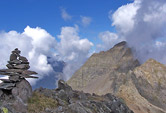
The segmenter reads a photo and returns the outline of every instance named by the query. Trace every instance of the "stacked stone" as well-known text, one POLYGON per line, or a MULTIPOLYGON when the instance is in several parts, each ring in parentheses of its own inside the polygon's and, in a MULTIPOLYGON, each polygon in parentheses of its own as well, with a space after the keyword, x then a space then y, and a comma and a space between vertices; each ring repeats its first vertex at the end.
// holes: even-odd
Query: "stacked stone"
POLYGON ((30 68, 29 63, 26 57, 24 57, 20 55, 21 51, 16 48, 12 53, 10 56, 10 62, 9 60, 7 65, 6 65, 8 69, 0 69, 0 75, 5 75, 9 76, 9 79, 0 79, 2 81, 3 81, 0 85, 0 89, 8 90, 12 90, 16 85, 19 82, 23 80, 25 80, 25 78, 37 78, 39 77, 31 76, 32 75, 37 74, 36 72, 28 70, 30 68))

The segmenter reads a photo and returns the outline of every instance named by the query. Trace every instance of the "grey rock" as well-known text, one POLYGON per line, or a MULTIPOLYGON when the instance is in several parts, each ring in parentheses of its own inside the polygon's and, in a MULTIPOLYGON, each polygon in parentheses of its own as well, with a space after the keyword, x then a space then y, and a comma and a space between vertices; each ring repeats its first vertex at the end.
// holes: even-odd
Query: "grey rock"
POLYGON ((10 75, 10 72, 0 72, 0 75, 10 75))
POLYGON ((9 64, 17 64, 17 65, 22 63, 20 62, 22 61, 15 59, 17 60, 8 61, 9 64))
POLYGON ((10 81, 15 82, 21 81, 19 76, 15 76, 17 75, 13 76, 10 76, 9 79, 10 81))
POLYGON ((22 78, 37 78, 39 77, 33 76, 32 76, 20 74, 19 76, 22 78))
POLYGON ((8 69, 14 69, 13 65, 9 64, 6 65, 8 69))
POLYGON ((10 83, 12 82, 8 79, 0 79, 2 81, 5 83, 10 83))
POLYGON ((20 65, 15 65, 14 68, 19 69, 29 69, 30 68, 29 64, 18 64, 20 65))
POLYGON ((21 64, 29 64, 29 62, 27 61, 22 61, 21 64))
POLYGON ((5 73, 20 73, 20 74, 25 70, 17 69, 0 69, 0 72, 5 73))
MULTIPOLYGON (((59 83, 58 88, 54 90, 42 88, 38 89, 35 90, 34 93, 38 93, 50 98, 54 99, 58 102, 57 107, 58 108, 49 108, 49 112, 58 113, 133 113, 120 99, 110 94, 105 95, 103 96, 93 95, 79 91, 72 90, 64 81, 61 80, 57 83, 59 83), (69 89, 71 90, 68 90, 69 89)), ((46 113, 48 110, 47 108, 40 112, 46 113)))
POLYGON ((3 94, 3 91, 1 89, 0 92, 0 98, 3 94))
POLYGON ((11 90, 15 85, 15 83, 1 83, 0 85, 0 89, 11 90))
POLYGON ((17 55, 13 53, 10 55, 10 61, 17 60, 17 55))
POLYGON ((32 90, 31 86, 27 80, 23 79, 22 81, 18 82, 14 88, 12 90, 12 94, 17 100, 17 98, 21 99, 24 103, 26 103, 28 99, 32 94, 32 90))
POLYGON ((24 75, 35 75, 38 74, 34 71, 25 70, 21 73, 24 75))
POLYGON ((19 57, 19 61, 20 59, 23 63, 23 61, 26 62, 28 61, 26 57, 20 56, 19 57))
POLYGON ((11 52, 18 55, 21 53, 20 49, 19 51, 17 47, 14 51, 11 52))
POLYGON ((33 74, 37 74, 36 72, 27 70, 30 68, 28 60, 25 57, 21 56, 20 55, 21 51, 16 48, 12 53, 10 57, 10 61, 8 61, 9 64, 5 65, 9 68, 7 69, 0 69, 0 75, 5 75, 9 76, 9 79, 0 79, 2 82, 0 85, 0 108, 4 106, 9 110, 9 113, 27 113, 27 103, 28 99, 32 94, 32 88, 28 81, 24 79, 27 78, 37 78, 39 77, 29 76, 29 75, 33 74))
POLYGON ((61 80, 59 80, 58 83, 58 89, 68 90, 68 91, 73 89, 68 85, 67 84, 65 81, 61 80))

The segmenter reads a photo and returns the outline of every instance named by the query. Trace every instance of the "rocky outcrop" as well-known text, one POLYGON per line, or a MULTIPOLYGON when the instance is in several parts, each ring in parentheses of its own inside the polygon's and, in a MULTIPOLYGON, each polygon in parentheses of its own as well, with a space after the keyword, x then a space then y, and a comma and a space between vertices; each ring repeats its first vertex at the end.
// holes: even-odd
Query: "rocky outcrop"
MULTIPOLYGON (((92 95, 88 93, 84 93, 80 91, 71 90, 73 89, 62 80, 61 79, 58 83, 58 88, 53 90, 41 88, 34 91, 34 94, 35 94, 30 100, 28 106, 29 104, 29 113, 38 113, 39 111, 45 113, 133 113, 123 102, 122 100, 110 94, 102 95, 104 96, 99 96, 94 94, 92 95), (47 106, 40 108, 38 103, 40 103, 44 101, 42 100, 40 101, 41 98, 49 99, 50 103, 44 102, 48 105, 47 106), (50 104, 51 102, 54 104, 53 106, 50 104), (39 95, 40 98, 38 98, 38 96, 35 96, 36 95, 39 95), (35 107, 34 108, 33 110, 31 106, 35 107)), ((46 104, 42 103, 43 106, 46 104)))
POLYGON ((7 79, 0 79, 3 82, 1 83, 0 84, 0 107, 8 109, 10 112, 15 113, 23 113, 27 112, 27 103, 28 99, 32 94, 32 88, 28 81, 24 78, 39 78, 31 75, 37 74, 36 72, 27 70, 30 68, 28 60, 25 57, 21 56, 20 55, 21 51, 16 48, 12 53, 10 56, 10 60, 6 66, 9 68, 7 69, 0 69, 0 75, 6 75, 10 77, 7 79))
POLYGON ((142 65, 140 65, 137 59, 135 59, 130 48, 128 47, 126 42, 122 42, 118 44, 117 44, 111 49, 105 52, 96 53, 91 56, 87 61, 80 69, 76 71, 69 81, 66 82, 73 88, 73 89, 83 91, 87 93, 102 95, 109 93, 113 94, 124 99, 124 100, 129 107, 131 109, 136 113, 165 113, 164 109, 166 108, 165 105, 165 89, 166 83, 165 74, 166 76, 165 69, 166 71, 165 66, 153 60, 149 60, 149 61, 142 65))
POLYGON ((153 59, 149 59, 149 60, 140 66, 134 69, 134 76, 132 77, 136 87, 137 87, 138 91, 139 91, 140 95, 147 99, 148 101, 154 105, 155 105, 165 110, 166 110, 166 66, 158 62, 153 59))

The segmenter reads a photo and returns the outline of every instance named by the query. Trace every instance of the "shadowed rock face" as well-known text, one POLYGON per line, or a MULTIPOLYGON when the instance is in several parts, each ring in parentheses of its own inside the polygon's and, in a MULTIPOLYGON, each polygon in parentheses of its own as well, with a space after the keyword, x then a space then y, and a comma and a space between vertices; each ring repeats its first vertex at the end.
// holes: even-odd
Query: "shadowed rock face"
POLYGON ((94 93, 99 95, 103 95, 109 93, 111 93, 115 95, 124 99, 126 103, 129 107, 131 109, 136 113, 165 113, 164 109, 166 108, 165 103, 165 95, 166 95, 165 91, 166 81, 165 77, 166 74, 164 70, 166 70, 164 66, 157 62, 153 60, 150 60, 146 63, 140 66, 139 62, 134 57, 130 48, 128 47, 126 42, 122 42, 118 44, 117 44, 111 49, 105 52, 96 53, 91 56, 87 61, 80 69, 76 71, 69 81, 66 82, 73 88, 73 89, 83 91, 89 93, 94 93))
POLYGON ((37 78, 39 77, 31 76, 29 75, 37 74, 36 72, 27 70, 30 68, 28 60, 25 57, 21 56, 20 55, 21 51, 16 48, 12 53, 10 56, 10 62, 9 60, 7 65, 6 65, 8 69, 0 69, 0 75, 5 75, 9 76, 9 79, 0 79, 3 82, 1 83, 0 84, 0 108, 3 107, 7 108, 7 109, 13 113, 23 113, 27 112, 27 103, 28 99, 32 94, 32 88, 28 81, 24 78, 37 78))
MULTIPOLYGON (((133 113, 122 101, 122 100, 110 94, 108 94, 101 96, 96 95, 92 95, 88 93, 84 93, 80 91, 71 90, 73 89, 62 80, 61 79, 58 83, 58 88, 54 90, 47 89, 41 88, 34 91, 35 94, 42 95, 45 97, 52 98, 50 99, 55 100, 57 101, 53 103, 55 103, 58 105, 53 108, 49 108, 50 106, 46 106, 49 107, 46 109, 40 110, 40 112, 47 113, 133 113)), ((30 107, 29 113, 37 113, 37 112, 39 108, 35 109, 31 109, 30 107)), ((29 105, 31 104, 35 107, 34 108, 36 107, 35 101, 34 103, 29 103, 29 105)))

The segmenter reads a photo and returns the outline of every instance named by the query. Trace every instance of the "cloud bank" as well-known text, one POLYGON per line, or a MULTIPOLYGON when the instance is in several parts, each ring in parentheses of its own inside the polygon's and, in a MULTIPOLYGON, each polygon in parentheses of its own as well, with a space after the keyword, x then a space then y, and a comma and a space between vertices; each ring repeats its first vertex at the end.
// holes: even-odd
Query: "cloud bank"
MULTIPOLYGON (((22 51, 21 55, 26 56, 30 63, 30 69, 35 71, 38 72, 39 76, 40 79, 44 77, 44 76, 48 76, 49 74, 54 72, 53 66, 48 63, 49 60, 48 57, 53 59, 54 60, 62 60, 66 62, 67 64, 64 70, 64 76, 59 78, 65 78, 63 79, 68 80, 75 70, 79 68, 79 67, 84 61, 86 59, 90 49, 93 44, 86 39, 81 39, 78 34, 78 28, 77 26, 73 27, 62 27, 61 34, 57 37, 60 38, 60 42, 56 41, 55 37, 51 36, 47 31, 39 27, 33 28, 27 26, 22 33, 19 33, 15 31, 4 32, 0 32, 0 41, 1 39, 0 48, 1 55, 0 62, 1 68, 6 68, 7 61, 9 60, 10 53, 13 49, 18 48, 22 51)), ((36 81, 36 80, 29 79, 29 80, 33 86, 34 85, 36 81)))
POLYGON ((153 58, 163 63, 166 63, 166 54, 162 54, 166 52, 166 44, 165 46, 166 40, 166 28, 165 30, 166 22, 166 18, 165 20, 166 14, 166 1, 164 0, 135 0, 134 2, 126 5, 124 5, 117 9, 113 14, 114 15, 109 15, 109 16, 113 22, 111 26, 115 26, 117 30, 117 34, 120 38, 124 38, 129 44, 130 47, 132 47, 136 54, 136 55, 141 62, 145 62, 148 58, 153 58))
POLYGON ((66 76, 65 80, 68 80, 71 76, 85 61, 88 57, 89 51, 93 45, 94 44, 87 39, 81 39, 78 34, 78 26, 74 26, 76 27, 62 27, 61 32, 61 34, 57 37, 61 39, 60 43, 58 45, 58 52, 61 57, 64 61, 68 63, 68 64, 65 68, 63 72, 64 72, 66 76))

